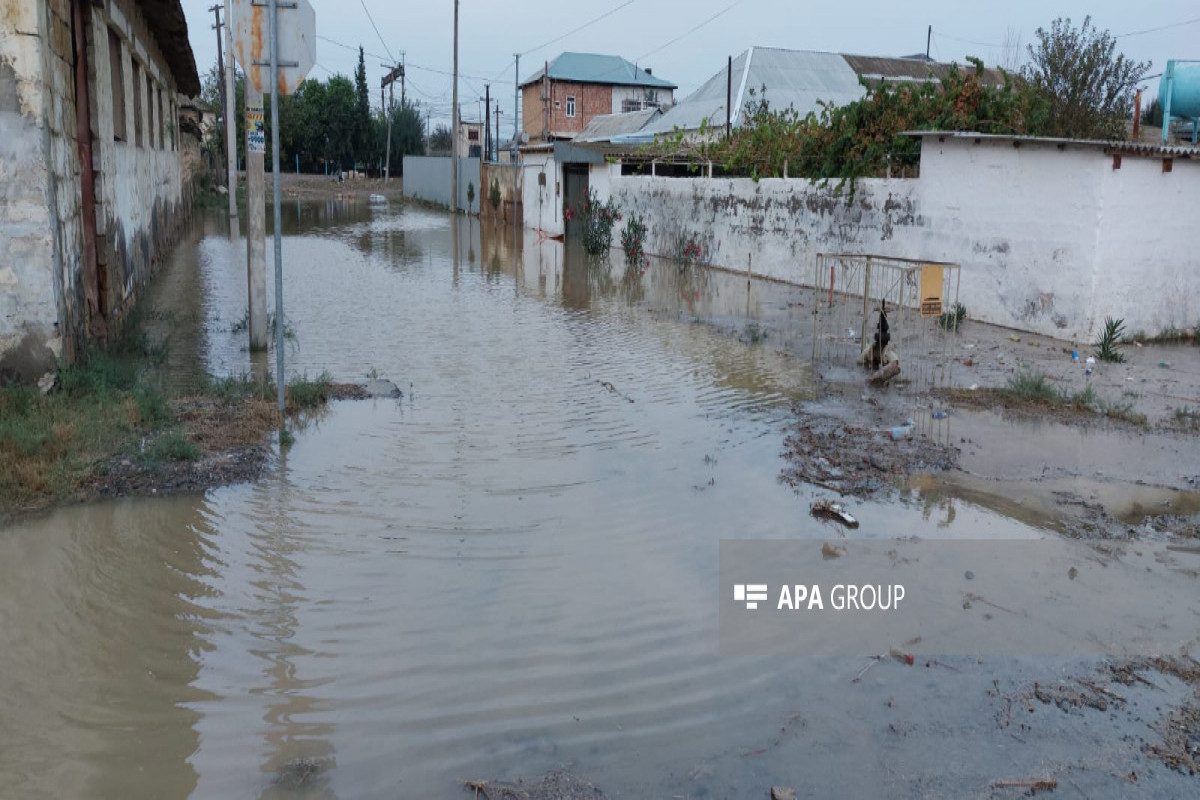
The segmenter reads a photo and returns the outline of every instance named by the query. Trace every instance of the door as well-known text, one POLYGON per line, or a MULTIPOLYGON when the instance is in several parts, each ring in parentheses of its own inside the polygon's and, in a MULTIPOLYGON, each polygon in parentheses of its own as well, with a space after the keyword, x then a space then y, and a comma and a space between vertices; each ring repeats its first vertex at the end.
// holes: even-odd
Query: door
POLYGON ((571 220, 564 213, 566 235, 570 237, 578 237, 582 232, 582 225, 579 214, 588 195, 588 167, 584 164, 566 164, 563 166, 564 178, 563 196, 564 210, 569 207, 573 211, 571 220))

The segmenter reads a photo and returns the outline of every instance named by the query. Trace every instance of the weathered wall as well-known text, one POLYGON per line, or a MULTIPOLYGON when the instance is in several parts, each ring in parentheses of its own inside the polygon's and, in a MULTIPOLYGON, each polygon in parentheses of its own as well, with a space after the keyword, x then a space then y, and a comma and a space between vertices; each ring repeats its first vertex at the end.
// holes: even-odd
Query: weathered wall
POLYGON ((481 220, 498 224, 512 224, 514 212, 519 217, 521 210, 519 193, 514 210, 514 166, 507 164, 500 164, 484 162, 480 168, 480 184, 482 188, 482 196, 479 202, 481 220), (494 180, 500 191, 500 204, 496 208, 491 205, 490 191, 494 180))
POLYGON ((111 327, 136 301, 137 290, 149 279, 178 234, 179 227, 186 212, 176 97, 176 84, 142 16, 131 0, 107 0, 103 9, 93 9, 91 29, 94 58, 89 59, 94 79, 92 126, 96 144, 97 181, 96 186, 98 259, 107 279, 101 287, 103 308, 111 327), (125 140, 115 141, 109 30, 115 32, 121 43, 120 61, 124 90, 125 140), (137 144, 134 93, 140 97, 143 132, 142 144, 137 144), (141 79, 136 86, 132 60, 137 59, 141 79))
MULTIPOLYGON (((403 196, 450 207, 451 160, 449 156, 405 156, 403 160, 403 196)), ((458 201, 460 210, 468 210, 468 186, 473 183, 475 188, 475 200, 470 205, 470 213, 478 213, 481 200, 480 191, 480 158, 459 157, 458 174, 458 201)))
POLYGON ((962 265, 961 299, 974 319, 1065 338, 1093 339, 1107 316, 1124 317, 1127 329, 1155 334, 1167 328, 1194 326, 1200 318, 1200 258, 1192 241, 1194 230, 1187 208, 1200 190, 1200 162, 1176 160, 1170 173, 1162 173, 1161 159, 1123 156, 1121 170, 1112 169, 1113 158, 1097 148, 984 142, 951 139, 924 143, 920 179, 861 180, 853 201, 803 180, 670 178, 621 176, 615 164, 593 167, 589 181, 600 197, 614 196, 623 210, 641 214, 649 222, 648 251, 672 256, 682 233, 691 233, 705 246, 705 262, 741 271, 749 264, 754 273, 797 283, 810 284, 817 252, 873 253, 900 257, 957 262, 962 265))
MULTIPOLYGON (((83 20, 93 168, 95 175, 96 239, 84 220, 83 172, 77 130, 74 31, 71 0, 1 0, 0 5, 0 216, 0 380, 35 380, 58 367, 59 359, 72 360, 91 335, 109 333, 131 303, 136 287, 147 281, 162 250, 173 242, 183 210, 174 81, 133 0, 110 0, 99 7, 86 2, 83 20), (145 144, 114 141, 112 84, 108 48, 110 27, 122 37, 144 68, 141 90, 145 144), (85 244, 95 241, 100 271, 92 278, 85 268, 85 244), (88 284, 96 289, 89 304, 88 284)), ((125 67, 126 126, 132 137, 133 76, 125 67)))
POLYGON ((69 82, 69 71, 62 62, 63 32, 47 4, 5 1, 0 19, 0 273, 0 380, 35 380, 54 366, 64 344, 59 329, 61 283, 72 265, 59 265, 64 236, 74 240, 78 233, 71 225, 71 195, 60 184, 72 171, 61 146, 51 147, 51 139, 61 139, 67 114, 61 95, 65 78, 69 82), (67 211, 67 220, 61 221, 62 211, 67 211))

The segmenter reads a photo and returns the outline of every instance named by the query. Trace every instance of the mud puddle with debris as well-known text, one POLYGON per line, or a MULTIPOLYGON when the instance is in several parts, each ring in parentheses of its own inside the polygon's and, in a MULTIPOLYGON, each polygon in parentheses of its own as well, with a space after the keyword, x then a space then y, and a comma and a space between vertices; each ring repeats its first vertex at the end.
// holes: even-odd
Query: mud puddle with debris
MULTIPOLYGON (((814 402, 815 377, 765 311, 789 303, 790 289, 658 261, 643 274, 626 275, 618 252, 599 262, 554 242, 513 241, 476 223, 408 205, 289 202, 285 220, 290 369, 350 383, 385 374, 405 390, 402 400, 335 403, 250 483, 161 499, 130 499, 64 509, 0 530, 0 689, 11 705, 0 719, 0 780, 18 796, 471 797, 477 790, 501 797, 560 790, 616 797, 765 797, 772 787, 794 787, 798 796, 1018 796, 1023 782, 1051 780, 1091 796, 1122 795, 1133 772, 1146 796, 1182 797, 1197 784, 1164 754, 1187 746, 1168 725, 1193 702, 1187 681, 1139 671, 1153 684, 1116 688, 1124 707, 1042 703, 1034 690, 1103 669, 1103 659, 951 656, 916 652, 913 659, 720 657, 714 604, 721 539, 964 538, 1028 539, 1057 535, 1050 525, 905 476, 975 470, 970 441, 989 441, 951 410, 941 439, 931 417, 914 418, 913 439, 889 437, 911 412, 837 396, 814 402), (839 495, 800 474, 794 487, 782 484, 784 437, 797 426, 796 403, 813 416, 796 448, 803 455, 846 437, 867 460, 826 456, 821 482, 843 480, 862 463, 884 477, 845 499, 860 528, 810 517, 810 502, 839 495), (1018 722, 1015 698, 1034 697, 1018 722)), ((264 366, 244 349, 245 243, 226 239, 216 214, 166 270, 197 306, 177 315, 167 361, 181 385, 202 375, 253 374, 264 366)))

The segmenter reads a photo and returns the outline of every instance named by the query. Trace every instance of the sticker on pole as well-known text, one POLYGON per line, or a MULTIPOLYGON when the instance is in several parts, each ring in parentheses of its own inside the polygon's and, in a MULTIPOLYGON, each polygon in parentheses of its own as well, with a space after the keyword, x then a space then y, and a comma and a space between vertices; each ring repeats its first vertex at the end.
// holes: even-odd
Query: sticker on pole
POLYGON ((245 113, 246 119, 247 141, 247 151, 253 153, 265 153, 265 129, 263 108, 261 104, 254 106, 248 106, 245 113))
MULTIPOLYGON (((292 94, 314 66, 316 54, 315 13, 308 0, 284 1, 277 4, 279 45, 278 50, 279 74, 276 83, 281 94, 292 94)), ((259 92, 271 93, 270 68, 270 8, 267 0, 233 0, 231 13, 236 60, 246 74, 248 79, 259 92)))

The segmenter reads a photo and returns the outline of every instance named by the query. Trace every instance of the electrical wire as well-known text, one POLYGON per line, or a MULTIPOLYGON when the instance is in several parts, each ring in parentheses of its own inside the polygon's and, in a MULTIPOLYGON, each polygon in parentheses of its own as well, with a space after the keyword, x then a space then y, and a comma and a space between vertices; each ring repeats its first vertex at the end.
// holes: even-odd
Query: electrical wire
POLYGON ((932 35, 935 38, 941 38, 952 41, 974 45, 974 46, 1003 49, 1004 45, 976 41, 941 33, 934 31, 932 35))
POLYGON ((726 13, 742 3, 745 0, 735 0, 735 1, 687 31, 664 44, 636 58, 639 62, 646 58, 663 50, 700 29, 726 13))
POLYGON ((389 61, 394 64, 396 61, 375 23, 366 5, 365 0, 360 0, 361 5, 378 37, 385 50, 388 54, 389 61))
POLYGON ((1113 38, 1123 38, 1142 35, 1146 34, 1200 23, 1200 17, 1179 22, 1141 30, 1134 31, 1117 35, 1113 38))
POLYGON ((577 33, 630 5, 637 0, 625 0, 627 1, 605 12, 599 16, 557 37, 521 53, 521 56, 525 56, 549 46, 576 33, 577 33))

